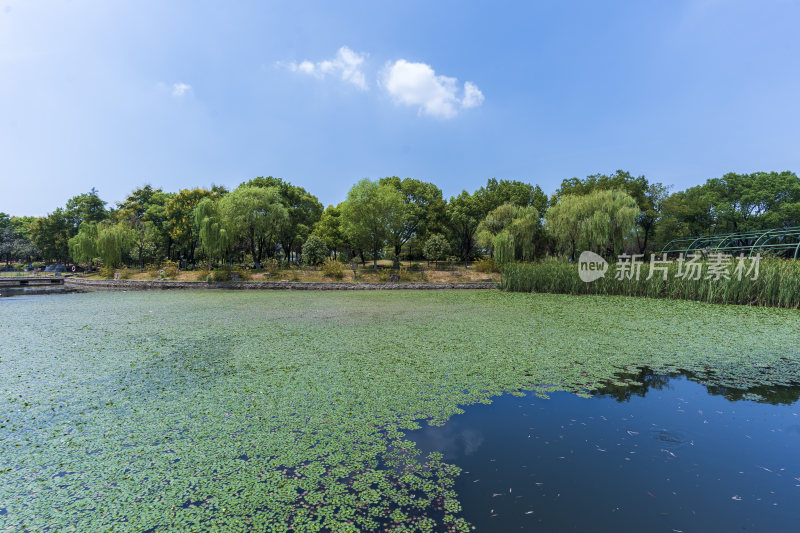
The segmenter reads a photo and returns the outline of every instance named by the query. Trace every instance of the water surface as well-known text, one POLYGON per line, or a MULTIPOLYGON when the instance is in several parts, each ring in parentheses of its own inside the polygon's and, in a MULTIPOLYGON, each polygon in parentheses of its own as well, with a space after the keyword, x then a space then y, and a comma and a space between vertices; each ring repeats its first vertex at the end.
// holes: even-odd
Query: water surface
POLYGON ((800 513, 800 387, 765 387, 756 392, 705 386, 684 376, 663 376, 644 371, 639 377, 644 387, 611 387, 588 399, 560 391, 545 399, 529 394, 524 397, 505 395, 489 405, 469 406, 465 414, 452 417, 443 427, 429 427, 407 434, 425 454, 437 450, 464 470, 455 483, 467 518, 480 531, 797 531, 800 513), (758 394, 759 401, 740 399, 758 394))

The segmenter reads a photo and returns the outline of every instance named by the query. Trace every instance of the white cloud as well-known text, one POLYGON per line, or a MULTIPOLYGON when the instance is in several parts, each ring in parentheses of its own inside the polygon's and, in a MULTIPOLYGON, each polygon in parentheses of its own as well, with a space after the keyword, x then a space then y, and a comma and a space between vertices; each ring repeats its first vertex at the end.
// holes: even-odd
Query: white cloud
POLYGON ((471 82, 465 82, 464 87, 464 96, 461 102, 464 108, 470 108, 480 106, 484 100, 484 95, 477 86, 471 82))
POLYGON ((329 75, 338 77, 344 81, 350 83, 363 90, 368 88, 365 76, 361 69, 367 55, 355 52, 346 46, 342 46, 337 52, 336 56, 332 59, 314 63, 310 61, 306 60, 299 63, 292 62, 288 66, 290 70, 310 75, 322 79, 329 75))
POLYGON ((192 90, 192 86, 187 84, 180 82, 173 84, 172 89, 172 95, 176 97, 182 97, 192 90))
POLYGON ((471 82, 465 82, 463 91, 459 91, 458 79, 436 74, 432 67, 424 63, 413 63, 402 59, 387 65, 383 74, 382 85, 391 96, 399 103, 412 107, 418 107, 419 113, 446 119, 455 117, 462 108, 470 108, 478 106, 483 102, 484 96, 477 86, 471 82))

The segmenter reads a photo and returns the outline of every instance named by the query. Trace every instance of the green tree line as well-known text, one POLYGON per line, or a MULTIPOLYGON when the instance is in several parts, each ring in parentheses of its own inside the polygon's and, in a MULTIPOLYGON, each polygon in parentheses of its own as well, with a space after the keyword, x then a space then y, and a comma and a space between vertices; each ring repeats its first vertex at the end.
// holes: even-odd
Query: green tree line
POLYGON ((44 217, 13 217, 0 212, 0 258, 4 263, 42 261, 114 267, 124 264, 140 267, 169 260, 191 265, 204 260, 211 264, 248 263, 259 269, 265 260, 317 264, 330 257, 377 264, 378 259, 467 260, 488 256, 500 263, 513 260, 531 261, 546 255, 572 257, 585 248, 609 257, 626 250, 641 253, 660 249, 669 239, 692 235, 783 227, 800 226, 800 180, 794 172, 729 173, 683 191, 671 192, 664 184, 620 170, 613 173, 566 179, 549 198, 540 186, 516 180, 492 179, 474 192, 464 191, 446 200, 437 185, 414 178, 387 177, 377 180, 363 179, 352 187, 343 202, 325 208, 313 194, 285 180, 272 177, 256 177, 231 190, 218 186, 169 192, 147 185, 136 189, 114 206, 109 206, 95 189, 74 197, 44 217))

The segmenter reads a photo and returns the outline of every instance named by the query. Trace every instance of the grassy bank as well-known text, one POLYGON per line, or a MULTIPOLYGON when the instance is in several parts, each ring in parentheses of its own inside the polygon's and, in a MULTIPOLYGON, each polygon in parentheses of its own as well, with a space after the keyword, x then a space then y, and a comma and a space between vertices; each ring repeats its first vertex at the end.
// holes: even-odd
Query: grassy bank
MULTIPOLYGON (((647 281, 649 265, 642 265, 639 279, 615 279, 616 267, 612 263, 604 277, 590 283, 583 282, 579 277, 577 264, 560 261, 546 261, 534 263, 520 263, 508 265, 504 271, 501 283, 503 290, 521 292, 639 296, 691 300, 712 303, 734 304, 800 308, 800 261, 761 259, 758 278, 754 280, 745 275, 740 281, 734 275, 730 279, 708 280, 704 279, 696 280, 678 278, 678 263, 670 264, 666 281, 658 271, 647 281)), ((704 278, 708 265, 704 264, 703 273, 704 278)))

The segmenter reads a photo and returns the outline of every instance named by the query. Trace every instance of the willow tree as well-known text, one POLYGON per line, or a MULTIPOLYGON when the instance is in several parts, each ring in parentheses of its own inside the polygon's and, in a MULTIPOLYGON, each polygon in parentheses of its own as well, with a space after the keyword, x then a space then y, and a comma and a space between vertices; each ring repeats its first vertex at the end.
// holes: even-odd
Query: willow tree
POLYGON ((198 229, 199 238, 202 246, 209 259, 210 264, 216 259, 224 261, 226 255, 229 248, 229 243, 228 232, 224 225, 220 208, 220 204, 221 200, 216 198, 205 198, 198 203, 194 210, 195 225, 198 229))
POLYGON ((90 268, 95 257, 98 257, 98 249, 97 247, 98 233, 97 223, 93 222, 85 221, 80 224, 78 233, 68 241, 70 254, 75 262, 79 264, 87 264, 90 268))
POLYGON ((516 260, 530 261, 535 257, 536 245, 542 235, 541 223, 538 211, 534 206, 517 206, 510 203, 506 203, 492 210, 479 225, 476 234, 477 245, 489 250, 491 255, 499 262, 506 262, 516 260))
POLYGON ((278 188, 272 187, 264 187, 242 185, 224 197, 220 201, 220 211, 225 227, 228 231, 228 237, 233 241, 244 242, 251 254, 256 268, 261 268, 261 260, 264 256, 265 249, 273 243, 277 242, 280 233, 289 222, 288 209, 282 204, 278 188))
POLYGON ((508 231, 504 230, 493 238, 492 242, 494 250, 494 256, 497 263, 502 264, 509 263, 515 259, 515 248, 516 246, 514 236, 508 231))
POLYGON ((516 258, 525 261, 530 261, 534 259, 536 252, 536 246, 542 236, 542 227, 540 215, 538 210, 530 205, 516 208, 514 219, 509 230, 515 241, 515 250, 516 258))
POLYGON ((599 190, 580 195, 570 194, 564 196, 547 211, 547 229, 563 249, 568 252, 574 261, 578 247, 593 251, 607 256, 621 251, 627 238, 631 235, 640 211, 635 200, 625 192, 618 190, 599 190))
POLYGON ((130 250, 135 240, 131 229, 124 224, 117 224, 101 223, 97 225, 97 251, 99 256, 103 262, 105 267, 115 268, 121 264, 123 259, 123 254, 130 250))

